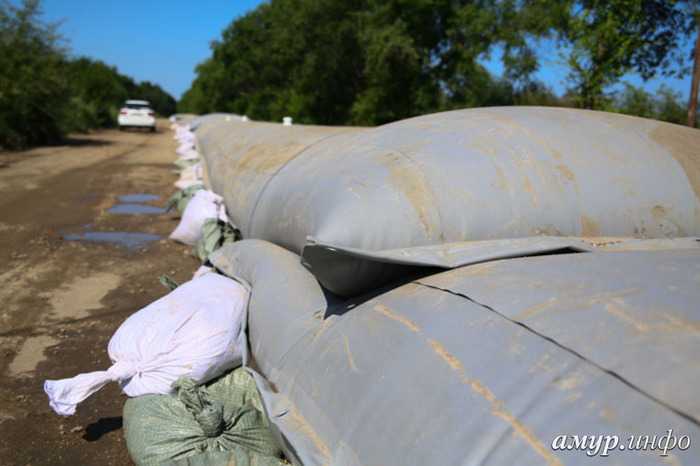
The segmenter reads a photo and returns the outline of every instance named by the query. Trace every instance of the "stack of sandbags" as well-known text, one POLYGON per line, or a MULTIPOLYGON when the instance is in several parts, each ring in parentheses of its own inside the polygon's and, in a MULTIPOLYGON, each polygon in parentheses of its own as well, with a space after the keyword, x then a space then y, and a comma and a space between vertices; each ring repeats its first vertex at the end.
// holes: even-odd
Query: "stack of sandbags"
POLYGON ((108 352, 113 365, 106 371, 81 374, 73 378, 46 382, 44 388, 50 399, 50 405, 58 414, 67 415, 73 414, 78 404, 109 382, 119 382, 123 391, 131 397, 150 393, 163 394, 172 392, 171 384, 184 375, 200 383, 206 382, 241 364, 245 338, 242 331, 244 312, 247 306, 248 292, 240 283, 217 274, 203 274, 130 316, 117 330, 109 342, 108 352))
POLYGON ((195 186, 202 185, 204 176, 202 167, 200 161, 200 156, 195 147, 196 138, 195 134, 192 130, 190 124, 184 125, 175 125, 175 139, 180 143, 175 152, 179 155, 175 163, 177 169, 176 173, 179 175, 179 179, 173 185, 181 190, 195 186))
POLYGON ((208 219, 220 219, 225 222, 228 222, 222 197, 208 190, 203 189, 199 189, 194 192, 192 197, 186 205, 179 223, 175 230, 170 234, 170 238, 181 243, 195 247, 200 240, 202 235, 202 227, 208 219))
POLYGON ((174 462, 178 464, 229 464, 233 461, 275 466, 282 463, 282 453, 271 430, 254 380, 241 366, 247 343, 244 331, 248 292, 240 283, 220 275, 213 268, 202 266, 192 280, 174 289, 171 293, 132 315, 119 327, 110 341, 108 351, 113 364, 107 371, 82 374, 70 379, 45 382, 45 389, 53 409, 60 415, 72 415, 80 402, 111 381, 120 382, 123 391, 129 396, 124 408, 124 426, 129 452, 137 465, 152 465, 174 462))
MULTIPOLYGON (((69 379, 47 380, 44 386, 51 407, 60 415, 72 415, 80 402, 110 382, 118 382, 129 398, 125 406, 124 423, 129 450, 135 462, 140 465, 171 463, 178 464, 227 464, 239 462, 273 465, 283 464, 281 452, 271 431, 253 379, 241 366, 247 343, 244 331, 248 292, 241 283, 218 274, 212 267, 201 266, 191 281, 179 286, 171 280, 165 280, 172 292, 132 315, 116 330, 109 343, 108 352, 113 365, 105 371, 82 374, 69 379)), ((183 190, 169 201, 170 207, 177 206, 183 215, 180 223, 171 238, 204 249, 203 259, 216 248, 211 247, 221 223, 229 226, 222 198, 198 185, 183 190), (206 226, 212 222, 218 225, 214 230, 206 226)), ((194 139, 190 128, 175 124, 176 137, 193 150, 194 139)))
POLYGON ((215 119, 222 119, 227 122, 242 120, 238 117, 226 113, 188 119, 186 124, 177 124, 173 126, 175 137, 181 144, 176 151, 180 156, 175 162, 179 178, 174 184, 179 190, 166 204, 167 211, 176 206, 182 215, 177 228, 171 233, 170 239, 195 247, 191 254, 204 262, 208 255, 226 243, 235 241, 239 234, 235 226, 230 223, 221 197, 209 190, 205 190, 204 171, 199 153, 195 148, 196 137, 193 131, 203 122, 215 119))
POLYGON ((166 203, 165 207, 167 212, 174 209, 181 214, 183 213, 187 205, 193 198, 197 191, 204 189, 204 185, 198 184, 180 190, 175 193, 166 203))

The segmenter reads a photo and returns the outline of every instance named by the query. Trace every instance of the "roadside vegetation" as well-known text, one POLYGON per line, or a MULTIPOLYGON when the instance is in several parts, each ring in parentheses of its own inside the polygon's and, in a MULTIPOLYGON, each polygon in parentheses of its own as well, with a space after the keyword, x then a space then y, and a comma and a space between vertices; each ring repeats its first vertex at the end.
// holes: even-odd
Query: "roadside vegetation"
POLYGON ((693 36, 698 26, 695 0, 428 0, 270 0, 233 21, 212 44, 212 56, 196 67, 197 77, 178 105, 180 111, 199 113, 222 111, 244 114, 254 119, 278 121, 287 114, 297 122, 333 125, 376 125, 417 115, 460 108, 508 105, 565 106, 619 112, 685 124, 689 106, 667 87, 653 94, 619 81, 626 73, 633 72, 645 79, 672 74, 687 76, 690 88, 693 36), (569 70, 567 92, 557 96, 548 85, 533 77, 542 64, 544 43, 560 49, 559 61, 569 70), (486 69, 485 60, 500 56, 503 64, 503 76, 495 76, 486 69))
POLYGON ((270 0, 232 21, 211 46, 212 55, 196 67, 197 77, 178 103, 157 84, 135 81, 114 67, 92 58, 71 56, 65 40, 58 33, 59 25, 42 22, 41 0, 23 0, 19 6, 0 0, 0 147, 17 148, 57 142, 67 133, 115 125, 119 108, 126 98, 150 100, 158 114, 232 112, 260 120, 280 121, 283 116, 293 116, 296 122, 331 125, 377 125, 418 115, 461 108, 510 105, 564 106, 618 112, 676 123, 699 125, 697 116, 680 94, 663 87, 654 94, 620 80, 631 71, 647 80, 674 74, 692 79, 694 36, 699 33, 697 0, 363 0, 270 0), (568 68, 568 88, 562 96, 534 76, 547 58, 541 56, 546 44, 561 50, 558 60, 568 68), (484 66, 490 58, 500 58, 504 72, 497 77, 484 66))
POLYGON ((90 129, 116 125, 118 112, 124 100, 131 98, 149 100, 159 114, 166 116, 176 112, 176 100, 158 86, 147 81, 136 83, 132 78, 120 74, 115 67, 90 58, 70 56, 66 43, 57 32, 58 25, 42 22, 40 0, 25 0, 18 7, 5 0, 0 0, 0 146, 7 148, 20 148, 57 142, 68 132, 84 132, 90 129))

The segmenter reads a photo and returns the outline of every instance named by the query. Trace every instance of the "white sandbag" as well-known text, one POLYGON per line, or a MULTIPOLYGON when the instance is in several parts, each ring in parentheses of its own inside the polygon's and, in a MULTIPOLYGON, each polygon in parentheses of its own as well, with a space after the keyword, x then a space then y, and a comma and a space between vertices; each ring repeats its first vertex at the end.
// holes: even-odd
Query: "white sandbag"
POLYGON ((191 138, 192 132, 188 130, 184 130, 186 131, 178 131, 175 138, 179 141, 182 142, 186 142, 187 138, 191 138))
POLYGON ((175 152, 180 155, 182 155, 193 148, 194 146, 193 142, 185 141, 179 145, 175 152))
POLYGON ((191 127, 188 125, 176 125, 174 138, 176 138, 176 139, 186 133, 191 132, 191 127))
POLYGON ((210 266, 202 265, 194 273, 192 278, 193 280, 201 277, 209 273, 217 273, 215 268, 210 266))
POLYGON ((174 138, 182 142, 185 142, 184 139, 190 137, 190 135, 194 135, 194 133, 188 128, 183 127, 179 127, 175 130, 175 134, 174 138))
POLYGON ((244 312, 247 302, 247 289, 237 282, 217 274, 206 274, 182 285, 169 294, 130 316, 117 330, 109 342, 108 352, 113 364, 108 370, 82 374, 72 378, 45 382, 44 389, 50 400, 50 406, 60 415, 72 415, 79 403, 111 381, 120 382, 122 390, 129 396, 137 396, 150 393, 159 394, 172 393, 171 385, 179 376, 184 375, 193 379, 198 383, 203 383, 242 363, 242 350, 245 340, 241 331, 244 312))
POLYGON ((194 149, 189 149, 186 151, 178 157, 177 161, 185 160, 190 159, 199 159, 201 158, 199 152, 194 149))
POLYGON ((195 163, 195 164, 187 166, 181 170, 179 180, 175 181, 173 185, 179 189, 184 189, 190 186, 198 184, 203 184, 203 171, 201 163, 195 163))
POLYGON ((195 134, 190 131, 186 131, 188 132, 183 132, 179 134, 178 133, 177 139, 182 143, 194 143, 195 139, 195 134))
POLYGON ((200 162, 193 164, 188 166, 182 169, 180 173, 180 180, 190 180, 194 179, 203 180, 203 170, 200 162))
MULTIPOLYGON (((209 190, 198 190, 187 205, 184 211, 180 222, 177 228, 171 233, 170 238, 176 241, 192 246, 196 246, 201 236, 201 229, 206 219, 213 218, 220 218, 221 213, 223 213, 223 198, 209 190)), ((222 220, 226 220, 225 216, 222 220)))

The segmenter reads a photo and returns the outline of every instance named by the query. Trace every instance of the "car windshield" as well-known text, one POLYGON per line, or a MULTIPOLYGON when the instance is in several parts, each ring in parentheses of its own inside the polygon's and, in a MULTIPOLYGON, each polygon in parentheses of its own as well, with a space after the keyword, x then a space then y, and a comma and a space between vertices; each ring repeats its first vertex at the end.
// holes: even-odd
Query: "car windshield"
POLYGON ((138 110, 145 109, 149 109, 149 106, 147 105, 141 104, 137 104, 127 103, 126 105, 125 103, 125 108, 130 109, 134 109, 138 110))

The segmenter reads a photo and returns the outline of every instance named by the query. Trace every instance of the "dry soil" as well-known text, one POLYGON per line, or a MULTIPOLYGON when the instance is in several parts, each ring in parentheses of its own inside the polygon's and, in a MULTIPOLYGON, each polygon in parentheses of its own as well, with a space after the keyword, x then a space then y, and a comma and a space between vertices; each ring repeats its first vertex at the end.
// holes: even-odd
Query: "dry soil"
POLYGON ((62 417, 54 413, 43 390, 44 380, 72 377, 80 373, 107 369, 110 364, 106 346, 115 329, 130 315, 168 293, 157 278, 165 273, 181 283, 189 279, 200 263, 189 255, 190 248, 170 241, 167 236, 177 226, 177 215, 160 211, 174 191, 175 141, 166 121, 158 121, 158 132, 104 130, 68 138, 62 145, 18 152, 0 151, 0 347, 0 464, 7 465, 110 465, 131 465, 122 430, 122 409, 125 398, 114 382, 81 404, 74 416, 62 417))

